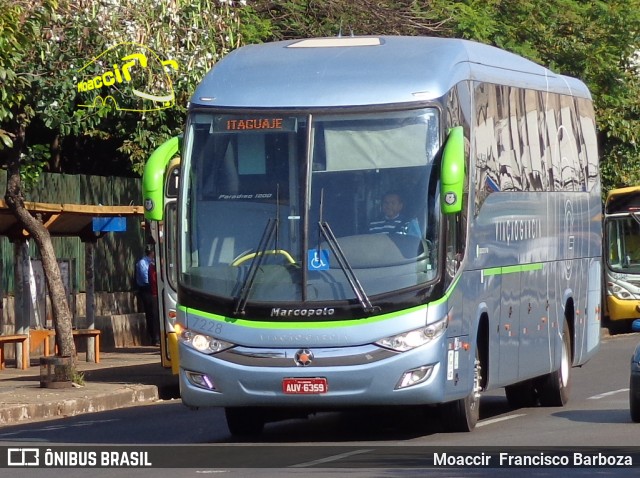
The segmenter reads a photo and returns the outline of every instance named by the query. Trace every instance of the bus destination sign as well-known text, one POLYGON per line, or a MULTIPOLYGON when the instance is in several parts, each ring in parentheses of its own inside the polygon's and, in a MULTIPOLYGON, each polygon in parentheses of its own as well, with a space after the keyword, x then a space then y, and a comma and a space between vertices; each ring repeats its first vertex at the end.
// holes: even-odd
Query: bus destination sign
POLYGON ((225 132, 223 133, 234 132, 260 131, 269 132, 297 132, 297 121, 295 117, 257 117, 224 116, 218 118, 214 127, 216 132, 225 132))

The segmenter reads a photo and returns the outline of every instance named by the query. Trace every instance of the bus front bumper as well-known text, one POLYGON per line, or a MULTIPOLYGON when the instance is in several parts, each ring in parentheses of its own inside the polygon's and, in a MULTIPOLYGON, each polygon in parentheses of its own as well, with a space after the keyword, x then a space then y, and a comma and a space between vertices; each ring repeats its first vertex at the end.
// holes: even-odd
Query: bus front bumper
MULTIPOLYGON (((445 350, 447 339, 441 339, 408 352, 397 354, 383 360, 365 364, 308 367, 294 366, 282 367, 269 367, 251 366, 223 361, 213 356, 202 354, 186 346, 180 346, 180 390, 183 403, 190 407, 228 406, 305 407, 316 409, 325 409, 363 405, 416 405, 440 403, 469 395, 471 387, 465 388, 464 380, 447 382, 447 378, 459 375, 447 369, 453 367, 453 360, 442 365, 441 358, 446 355, 445 350), (320 382, 324 384, 321 393, 293 393, 285 391, 287 383, 306 380, 315 383, 320 382), (427 378, 415 384, 402 388, 397 387, 408 372, 414 370, 426 371, 427 378)), ((463 366, 466 358, 459 358, 454 364, 463 366)))
POLYGON ((617 320, 640 319, 640 300, 633 299, 631 300, 623 300, 609 295, 606 297, 607 305, 607 311, 609 319, 613 321, 617 320))

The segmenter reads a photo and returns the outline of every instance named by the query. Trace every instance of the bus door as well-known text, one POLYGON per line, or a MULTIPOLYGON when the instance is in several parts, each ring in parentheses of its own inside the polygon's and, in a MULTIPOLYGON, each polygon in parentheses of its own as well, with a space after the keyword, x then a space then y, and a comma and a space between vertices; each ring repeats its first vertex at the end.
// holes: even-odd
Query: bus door
POLYGON ((160 327, 162 366, 171 367, 174 374, 178 373, 178 349, 176 332, 174 328, 176 319, 177 285, 176 265, 177 255, 177 203, 180 169, 180 160, 177 158, 171 161, 166 171, 164 190, 164 208, 163 221, 157 222, 156 253, 156 259, 158 271, 158 303, 160 327))

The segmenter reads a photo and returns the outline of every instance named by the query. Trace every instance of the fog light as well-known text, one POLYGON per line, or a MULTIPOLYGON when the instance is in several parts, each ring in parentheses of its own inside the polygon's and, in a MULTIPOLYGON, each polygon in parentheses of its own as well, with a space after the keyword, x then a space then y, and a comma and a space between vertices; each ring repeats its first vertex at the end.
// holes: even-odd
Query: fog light
POLYGON ((186 376, 190 383, 199 388, 215 391, 216 389, 212 379, 208 375, 200 373, 188 371, 185 371, 186 376))
POLYGON ((433 370, 433 366, 423 366, 418 368, 407 371, 403 374, 401 379, 398 383, 395 388, 396 390, 405 388, 413 386, 424 382, 429 379, 433 370))

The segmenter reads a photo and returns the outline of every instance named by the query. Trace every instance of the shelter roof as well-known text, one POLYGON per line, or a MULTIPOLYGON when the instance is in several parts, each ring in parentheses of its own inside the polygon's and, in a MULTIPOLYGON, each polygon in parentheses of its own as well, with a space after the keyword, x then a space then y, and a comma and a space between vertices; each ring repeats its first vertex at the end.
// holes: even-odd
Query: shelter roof
MULTIPOLYGON (((112 206, 92 205, 25 202, 26 209, 34 216, 40 214, 44 224, 52 236, 63 237, 79 237, 83 240, 88 241, 97 239, 102 234, 93 232, 93 217, 127 217, 144 216, 143 206, 112 206)), ((7 236, 12 239, 29 237, 29 233, 20 227, 16 218, 6 204, 4 200, 0 200, 0 235, 7 236)))

